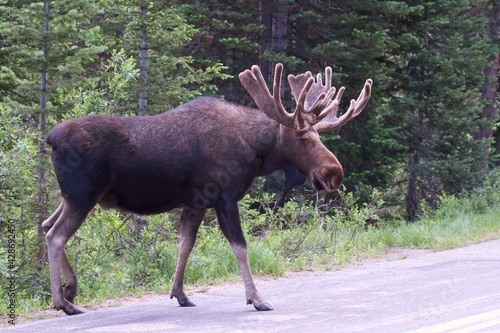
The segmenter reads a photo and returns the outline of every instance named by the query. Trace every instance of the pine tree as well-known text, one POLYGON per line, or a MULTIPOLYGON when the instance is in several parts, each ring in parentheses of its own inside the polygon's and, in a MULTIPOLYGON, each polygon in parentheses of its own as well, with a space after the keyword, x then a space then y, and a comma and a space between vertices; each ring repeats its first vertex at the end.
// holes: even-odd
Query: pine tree
POLYGON ((399 44, 395 56, 395 72, 399 85, 390 102, 395 115, 399 110, 406 119, 401 135, 410 154, 408 165, 408 183, 406 197, 407 213, 410 220, 416 219, 420 203, 424 200, 432 207, 436 207, 441 193, 457 194, 464 190, 471 189, 481 183, 482 170, 484 155, 479 154, 490 142, 475 139, 474 134, 478 131, 480 124, 478 116, 481 112, 482 106, 479 89, 484 82, 483 69, 486 64, 485 52, 488 52, 488 39, 479 37, 485 26, 484 18, 470 15, 468 1, 444 1, 436 2, 414 1, 409 8, 411 13, 408 17, 398 20, 399 29, 406 32, 395 41, 399 44))
MULTIPOLYGON (((199 62, 191 55, 186 53, 185 45, 191 43, 198 30, 186 21, 183 10, 175 5, 161 1, 136 1, 116 1, 108 3, 103 8, 103 16, 110 19, 103 20, 100 16, 95 17, 95 24, 101 25, 112 49, 118 50, 123 48, 127 54, 135 58, 141 73, 139 83, 130 86, 130 96, 135 99, 123 104, 120 110, 115 110, 120 114, 138 114, 147 102, 147 114, 154 114, 166 111, 192 99, 202 93, 209 94, 216 94, 217 88, 213 83, 213 79, 223 79, 228 76, 223 73, 224 68, 219 62, 199 62)), ((108 59, 110 54, 105 55, 108 59)))
POLYGON ((45 243, 41 223, 48 216, 50 190, 47 183, 48 157, 46 153, 44 140, 49 118, 65 107, 58 96, 65 87, 82 81, 85 65, 94 62, 102 48, 93 45, 93 39, 89 37, 95 30, 85 25, 84 15, 89 12, 73 9, 75 5, 68 1, 47 1, 39 3, 24 1, 7 2, 6 6, 0 6, 0 39, 3 45, 0 49, 3 71, 8 74, 8 84, 0 98, 0 110, 12 119, 11 124, 1 127, 0 132, 11 131, 11 138, 20 141, 15 144, 10 144, 8 138, 2 142, 2 164, 6 164, 5 158, 13 157, 25 163, 25 167, 6 167, 3 176, 7 179, 16 179, 17 183, 7 182, 9 187, 2 186, 0 192, 22 194, 6 201, 14 206, 6 208, 19 223, 16 230, 20 238, 28 238, 30 243, 23 250, 24 255, 34 260, 22 262, 20 271, 29 271, 35 278, 28 288, 38 287, 43 281, 34 274, 41 275, 46 255, 45 243), (36 191, 32 185, 33 179, 38 179, 36 191))
MULTIPOLYGON (((493 125, 495 121, 498 121, 498 111, 496 106, 498 97, 500 65, 500 50, 497 45, 489 57, 489 64, 485 67, 484 72, 487 80, 483 85, 481 89, 482 97, 486 101, 480 117, 486 121, 480 125, 479 130, 476 134, 476 139, 486 138, 490 139, 494 136, 493 125)), ((489 37, 495 46, 500 40, 500 0, 491 0, 476 3, 475 9, 479 11, 479 15, 483 15, 489 18, 489 37)), ((486 155, 485 161, 488 162, 488 155, 493 153, 490 146, 486 146, 482 153, 486 155)), ((498 136, 496 142, 497 150, 499 145, 498 136)), ((486 163, 484 167, 486 170, 488 166, 486 163)))
MULTIPOLYGON (((38 177, 39 189, 37 196, 37 200, 39 207, 39 222, 43 221, 47 214, 46 203, 45 176, 46 160, 44 142, 43 138, 46 134, 46 123, 47 115, 65 106, 59 103, 57 96, 59 91, 68 85, 78 84, 79 76, 84 72, 85 64, 94 61, 103 48, 94 45, 91 36, 96 29, 85 26, 85 12, 81 3, 78 11, 70 1, 48 1, 40 3, 34 3, 26 1, 15 1, 11 5, 0 8, 4 20, 0 26, 0 33, 3 44, 0 54, 4 61, 5 67, 11 75, 9 82, 13 83, 10 90, 0 98, 10 107, 14 108, 39 129, 38 151, 39 159, 38 177)), ((42 236, 42 232, 39 227, 38 233, 42 236)))
POLYGON ((344 183, 349 190, 356 190, 359 197, 363 200, 369 199, 372 187, 383 189, 394 185, 394 175, 399 170, 405 149, 398 139, 398 133, 401 123, 395 120, 386 98, 391 92, 395 84, 393 75, 391 47, 394 43, 389 32, 395 30, 393 24, 398 18, 407 14, 408 8, 404 3, 365 0, 352 2, 340 1, 317 1, 313 2, 301 1, 292 8, 290 15, 291 46, 290 53, 303 61, 298 71, 312 70, 316 72, 322 72, 325 66, 332 66, 334 74, 333 84, 338 87, 345 86, 346 90, 341 107, 346 110, 349 100, 355 98, 366 79, 371 77, 374 81, 374 89, 370 103, 365 111, 338 132, 324 138, 328 147, 337 154, 347 173, 344 183))
MULTIPOLYGON (((189 23, 194 25, 198 29, 197 38, 194 42, 188 45, 187 51, 199 62, 220 62, 227 66, 232 79, 223 81, 216 81, 220 93, 225 99, 240 103, 249 103, 250 99, 238 80, 238 73, 256 64, 266 68, 274 68, 273 62, 277 61, 273 31, 276 13, 276 1, 246 0, 230 1, 226 0, 220 1, 209 0, 191 1, 181 0, 177 2, 181 4, 189 23)), ((287 56, 280 54, 279 61, 286 62, 287 56)), ((266 74, 272 74, 269 69, 266 74)))

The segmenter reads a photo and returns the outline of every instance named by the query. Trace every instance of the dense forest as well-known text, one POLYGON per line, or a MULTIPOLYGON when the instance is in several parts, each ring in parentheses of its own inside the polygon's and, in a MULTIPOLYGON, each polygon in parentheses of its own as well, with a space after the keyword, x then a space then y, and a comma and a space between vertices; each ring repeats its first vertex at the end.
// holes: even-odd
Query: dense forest
MULTIPOLYGON (((151 115, 167 111, 200 95, 212 95, 240 104, 251 105, 252 101, 238 80, 238 73, 257 64, 270 82, 276 62, 284 63, 285 73, 322 72, 327 65, 333 68, 333 85, 347 87, 342 108, 346 111, 349 99, 356 98, 367 77, 375 80, 372 97, 364 112, 339 131, 321 138, 340 160, 346 172, 345 191, 361 204, 380 199, 384 202, 376 207, 380 216, 416 222, 421 211, 436 208, 443 196, 461 194, 482 187, 499 164, 497 150, 500 146, 497 99, 500 59, 500 0, 417 0, 395 1, 371 0, 342 1, 236 0, 227 1, 203 0, 126 0, 49 0, 38 2, 23 0, 1 0, 0 5, 0 213, 3 254, 7 249, 5 238, 7 221, 16 221, 18 248, 19 284, 30 290, 40 287, 47 292, 40 297, 48 300, 48 283, 44 238, 40 225, 59 204, 59 191, 51 168, 49 149, 43 140, 52 127, 65 119, 98 113, 132 116, 151 115)), ((96 211, 93 217, 99 225, 107 223, 113 226, 100 246, 116 247, 122 243, 123 225, 129 224, 137 237, 131 252, 148 251, 140 246, 143 236, 137 230, 156 223, 148 218, 96 211)), ((257 181, 251 194, 256 201, 271 200, 283 185, 277 175, 257 181)), ((147 280, 147 274, 136 271, 135 287, 147 280)), ((95 231, 78 239, 75 248, 87 236, 95 240, 99 237, 95 231)), ((7 262, 1 261, 0 276, 5 276, 7 262)), ((80 257, 81 268, 92 264, 80 257)), ((314 195, 298 197, 314 200, 314 195)), ((136 262, 139 270, 144 262, 136 262)))

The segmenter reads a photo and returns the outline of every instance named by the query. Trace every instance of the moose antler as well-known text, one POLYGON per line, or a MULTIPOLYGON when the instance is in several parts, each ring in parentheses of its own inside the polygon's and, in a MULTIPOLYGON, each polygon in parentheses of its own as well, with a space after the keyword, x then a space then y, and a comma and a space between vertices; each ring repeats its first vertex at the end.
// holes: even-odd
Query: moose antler
POLYGON ((281 102, 280 95, 281 77, 283 68, 283 64, 277 64, 275 68, 273 92, 273 95, 271 95, 263 77, 260 68, 255 65, 251 67, 251 70, 246 70, 238 75, 240 80, 245 88, 254 100, 258 108, 267 114, 272 119, 288 127, 293 127, 294 120, 293 114, 288 113, 283 106, 281 102))
MULTIPOLYGON (((306 107, 313 104, 320 95, 322 93, 328 93, 332 88, 331 84, 331 80, 332 70, 330 66, 325 69, 326 73, 325 85, 323 85, 321 73, 317 75, 317 80, 312 84, 311 88, 308 93, 306 99, 306 107)), ((303 88, 305 84, 312 76, 311 72, 309 71, 307 72, 296 76, 292 75, 288 75, 288 80, 291 90, 292 94, 297 101, 303 88)), ((337 97, 340 101, 341 94, 343 93, 343 88, 337 97)), ((335 88, 333 88, 333 93, 335 92, 335 88)))
MULTIPOLYGON (((331 131, 338 129, 344 125, 349 121, 359 115, 366 105, 367 104, 371 94, 371 88, 373 84, 372 79, 367 79, 363 88, 360 94, 356 100, 351 100, 350 106, 348 110, 340 117, 337 116, 337 109, 334 110, 329 114, 320 122, 314 126, 318 132, 331 131)), ((337 95, 336 99, 339 99, 339 103, 345 87, 341 87, 337 95)))
MULTIPOLYGON (((329 112, 323 120, 315 125, 314 126, 318 132, 330 131, 338 129, 344 125, 359 114, 367 104, 371 94, 371 88, 373 81, 369 78, 365 83, 364 87, 357 100, 352 100, 349 108, 340 118, 337 116, 338 106, 345 90, 344 86, 340 88, 334 101, 336 106, 331 108, 329 112)), ((306 99, 306 107, 312 103, 323 94, 327 94, 333 89, 333 95, 336 89, 331 87, 332 73, 332 67, 326 67, 325 72, 325 84, 322 83, 322 75, 318 73, 317 79, 311 87, 306 99)), ((292 92, 292 94, 297 101, 299 92, 313 75, 309 72, 295 76, 289 75, 288 79, 292 92)))
POLYGON ((283 65, 278 63, 275 68, 274 82, 273 87, 273 94, 271 95, 258 66, 252 66, 251 70, 246 70, 239 75, 240 81, 252 97, 259 108, 271 118, 288 127, 296 129, 306 129, 318 123, 332 111, 338 107, 338 99, 332 101, 331 99, 335 93, 335 88, 331 88, 326 92, 320 92, 311 104, 307 99, 310 90, 314 83, 314 78, 306 75, 294 81, 292 75, 288 78, 293 90, 296 102, 296 110, 292 113, 287 112, 283 106, 280 97, 281 78, 283 69, 283 65), (293 82, 290 82, 291 77, 293 82))

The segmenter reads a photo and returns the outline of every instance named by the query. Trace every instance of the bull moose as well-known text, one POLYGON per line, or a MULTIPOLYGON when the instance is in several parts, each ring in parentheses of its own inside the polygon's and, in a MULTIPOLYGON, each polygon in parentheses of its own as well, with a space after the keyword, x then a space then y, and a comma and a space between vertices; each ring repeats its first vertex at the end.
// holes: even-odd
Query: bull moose
POLYGON ((176 297, 180 307, 194 306, 183 291, 183 279, 187 261, 195 243, 198 229, 208 207, 215 209, 221 230, 229 242, 237 259, 243 278, 247 302, 260 311, 273 310, 256 289, 249 266, 246 243, 242 230, 237 203, 246 193, 254 178, 281 169, 293 177, 288 184, 290 188, 305 181, 301 174, 307 175, 316 190, 338 190, 344 175, 343 168, 336 157, 320 141, 319 133, 337 129, 359 114, 368 102, 371 92, 372 80, 368 78, 357 100, 352 100, 349 109, 339 118, 337 112, 344 87, 340 88, 334 99, 336 89, 331 86, 332 69, 327 66, 324 85, 320 73, 315 80, 310 71, 296 76, 289 75, 288 80, 296 105, 294 112, 287 112, 281 102, 280 91, 283 66, 278 63, 275 68, 273 94, 269 91, 259 67, 255 66, 239 74, 240 80, 257 105, 257 109, 237 105, 215 98, 201 97, 162 114, 146 117, 123 117, 108 115, 92 115, 64 121, 51 130, 46 140, 52 149, 51 157, 62 195, 61 203, 56 210, 42 225, 46 234, 53 306, 69 315, 83 313, 73 305, 77 287, 77 277, 67 257, 65 246, 69 239, 78 229, 96 204, 104 208, 140 214, 154 214, 168 211, 174 208, 182 208, 180 228, 180 250, 170 297, 176 297), (61 280, 61 270, 65 280, 64 290, 61 280))

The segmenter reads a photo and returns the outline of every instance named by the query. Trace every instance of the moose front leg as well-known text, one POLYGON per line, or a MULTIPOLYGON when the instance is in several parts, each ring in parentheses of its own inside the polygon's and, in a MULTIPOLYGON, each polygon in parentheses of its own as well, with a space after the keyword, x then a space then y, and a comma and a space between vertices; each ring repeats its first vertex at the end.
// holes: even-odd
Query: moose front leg
POLYGON ((273 310, 272 306, 266 302, 258 292, 254 283, 252 276, 248 259, 248 254, 246 242, 242 231, 237 202, 233 202, 225 201, 215 206, 220 227, 223 233, 228 240, 238 261, 239 266, 241 270, 246 292, 247 304, 253 304, 256 309, 260 311, 268 311, 273 310))
POLYGON ((195 244, 197 232, 202 220, 206 213, 206 209, 198 210, 191 208, 185 208, 182 212, 181 218, 180 233, 181 237, 180 248, 174 279, 170 296, 170 298, 176 297, 180 306, 184 307, 195 306, 195 304, 191 302, 185 294, 183 288, 183 283, 185 270, 188 258, 195 244))

